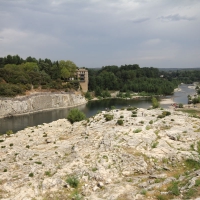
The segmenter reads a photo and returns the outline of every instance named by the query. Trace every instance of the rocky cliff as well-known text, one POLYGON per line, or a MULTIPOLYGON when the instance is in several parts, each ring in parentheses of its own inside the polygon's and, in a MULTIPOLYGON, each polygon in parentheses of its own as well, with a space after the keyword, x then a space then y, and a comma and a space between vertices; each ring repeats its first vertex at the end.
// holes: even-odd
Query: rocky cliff
POLYGON ((48 109, 54 109, 59 108, 70 107, 86 103, 86 102, 85 98, 80 95, 72 94, 74 93, 41 93, 37 94, 31 95, 30 96, 11 98, 4 98, 0 99, 0 118, 10 116, 29 113, 35 112, 48 109))
POLYGON ((67 119, 63 119, 47 124, 27 128, 14 134, 0 136, 0 199, 7 200, 19 200, 23 199, 30 200, 56 200, 76 200, 80 199, 85 200, 144 200, 148 199, 155 200, 161 199, 165 200, 170 199, 199 199, 200 195, 200 119, 192 117, 179 111, 169 110, 147 110, 143 109, 131 110, 114 110, 107 112, 104 111, 86 121, 78 122, 71 125, 67 119))

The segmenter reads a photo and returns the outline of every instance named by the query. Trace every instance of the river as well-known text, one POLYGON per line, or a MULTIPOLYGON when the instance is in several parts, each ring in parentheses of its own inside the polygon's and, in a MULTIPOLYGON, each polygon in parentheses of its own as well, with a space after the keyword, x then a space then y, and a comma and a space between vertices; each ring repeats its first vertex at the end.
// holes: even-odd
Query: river
MULTIPOLYGON (((25 128, 28 127, 34 126, 45 123, 49 123, 56 120, 63 118, 67 118, 66 117, 68 113, 71 108, 68 108, 64 109, 59 109, 47 111, 43 111, 35 113, 24 115, 0 119, 0 134, 4 134, 6 131, 11 130, 14 132, 16 132, 25 128)), ((125 107, 132 106, 140 108, 149 108, 151 105, 151 100, 148 98, 138 98, 136 99, 127 100, 123 99, 107 99, 99 101, 91 101, 89 102, 85 105, 77 106, 77 108, 84 112, 87 117, 89 117, 93 116, 99 111, 105 110, 105 108, 111 108, 111 106, 115 106, 115 108, 120 108, 125 107)), ((174 92, 174 94, 173 95, 164 97, 165 98, 173 99, 174 102, 179 103, 187 104, 187 96, 195 93, 195 90, 187 87, 191 85, 181 84, 178 91, 174 92)), ((166 108, 168 108, 170 104, 161 104, 161 107, 166 108)))

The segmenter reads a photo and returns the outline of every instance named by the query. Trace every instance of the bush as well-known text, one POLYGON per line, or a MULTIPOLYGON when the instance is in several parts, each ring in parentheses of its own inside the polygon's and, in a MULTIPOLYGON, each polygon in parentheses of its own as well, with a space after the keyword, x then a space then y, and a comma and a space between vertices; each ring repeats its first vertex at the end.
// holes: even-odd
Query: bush
POLYGON ((151 120, 150 119, 149 124, 153 124, 153 120, 151 120))
POLYGON ((88 90, 85 94, 85 98, 89 100, 91 100, 91 95, 89 91, 88 90))
POLYGON ((137 117, 137 115, 136 114, 132 114, 131 117, 137 117))
POLYGON ((9 130, 5 133, 9 136, 12 134, 14 134, 12 130, 9 130))
POLYGON ((73 124, 75 122, 81 121, 85 119, 86 119, 86 118, 85 114, 76 108, 71 110, 70 111, 67 117, 67 119, 73 124))
POLYGON ((76 188, 78 187, 79 181, 75 176, 72 176, 68 177, 66 181, 71 187, 76 188))
POLYGON ((183 108, 183 104, 181 102, 179 105, 179 108, 183 108))
POLYGON ((113 119, 113 115, 107 114, 104 115, 106 121, 111 121, 113 119))
POLYGON ((43 164, 41 163, 43 162, 39 161, 34 162, 37 164, 43 164))
POLYGON ((34 175, 35 174, 31 173, 30 172, 29 177, 33 177, 34 175))
POLYGON ((118 125, 123 125, 123 120, 120 120, 120 118, 117 122, 118 125))
POLYGON ((152 104, 153 108, 158 108, 160 106, 158 100, 154 97, 153 96, 151 102, 152 100, 152 104))
POLYGON ((138 109, 135 107, 128 107, 127 110, 129 111, 138 109))

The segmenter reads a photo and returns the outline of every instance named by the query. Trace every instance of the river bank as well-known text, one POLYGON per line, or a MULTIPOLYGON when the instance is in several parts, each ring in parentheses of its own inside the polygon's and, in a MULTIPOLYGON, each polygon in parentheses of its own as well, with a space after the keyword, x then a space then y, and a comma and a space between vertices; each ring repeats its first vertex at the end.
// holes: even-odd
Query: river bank
POLYGON ((13 98, 1 98, 0 101, 0 118, 15 116, 17 116, 27 114, 49 110, 65 108, 73 107, 87 103, 86 99, 81 95, 79 94, 60 92, 54 92, 56 93, 48 92, 45 92, 41 93, 31 94, 27 96, 20 96, 13 98))
MULTIPOLYGON (((59 199, 65 200, 70 199, 96 199, 100 200, 109 199, 124 199, 128 200, 137 199, 157 199, 158 195, 166 199, 174 199, 172 198, 184 199, 188 190, 194 188, 200 191, 199 186, 194 186, 196 180, 200 180, 200 173, 199 168, 189 168, 187 165, 187 159, 199 161, 199 156, 198 147, 200 141, 199 130, 200 119, 189 117, 188 114, 172 110, 159 110, 161 109, 149 110, 141 108, 135 110, 117 109, 119 110, 103 111, 85 121, 78 122, 71 124, 65 119, 61 119, 50 123, 27 128, 12 135, 4 135, 0 136, 1 145, 0 152, 1 161, 0 170, 0 197, 4 200, 19 200, 23 199, 30 200, 34 199, 39 200, 46 199, 50 200, 59 199), (174 196, 168 188, 174 181, 179 182, 179 196, 174 196), (77 181, 77 187, 73 186, 69 180, 70 177, 77 181), (110 115, 114 116, 110 121, 106 121, 105 116, 110 115), (122 125, 118 124, 119 119, 123 121, 122 125)), ((190 199, 197 198, 200 194, 196 193, 190 199)))

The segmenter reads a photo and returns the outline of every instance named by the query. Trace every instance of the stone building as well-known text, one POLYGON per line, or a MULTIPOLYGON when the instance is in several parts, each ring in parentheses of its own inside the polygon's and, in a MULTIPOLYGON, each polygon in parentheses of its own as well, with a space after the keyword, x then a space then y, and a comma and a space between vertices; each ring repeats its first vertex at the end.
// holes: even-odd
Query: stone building
POLYGON ((87 70, 83 68, 79 68, 78 70, 77 68, 76 75, 77 73, 77 78, 80 82, 80 86, 81 86, 83 92, 87 92, 88 90, 88 85, 89 81, 88 76, 88 70, 87 70))

